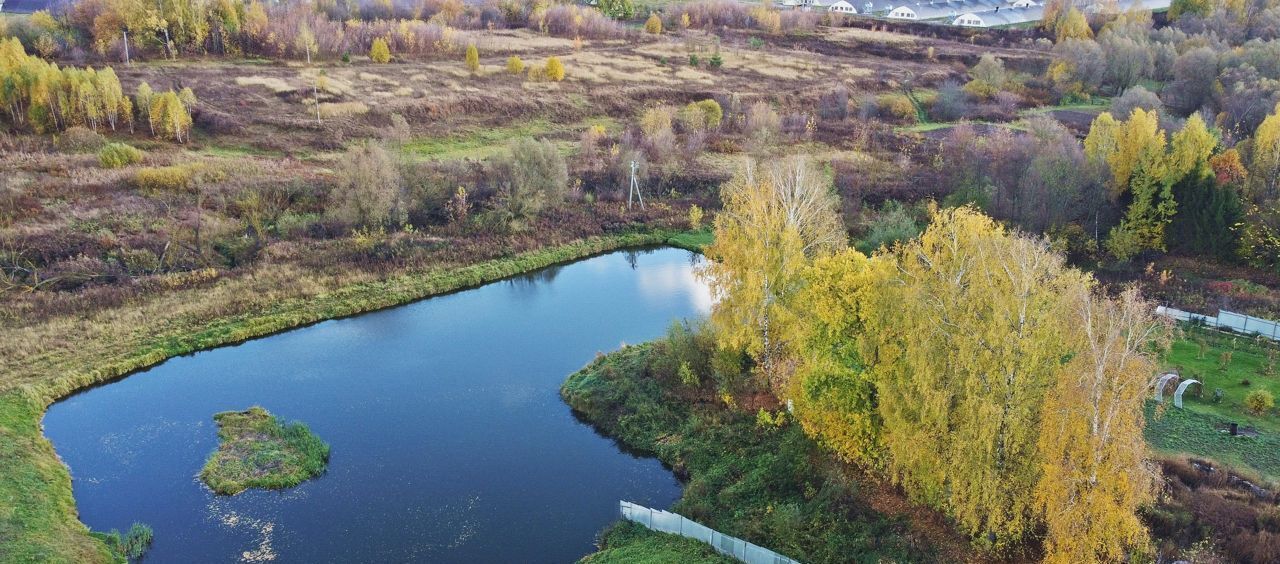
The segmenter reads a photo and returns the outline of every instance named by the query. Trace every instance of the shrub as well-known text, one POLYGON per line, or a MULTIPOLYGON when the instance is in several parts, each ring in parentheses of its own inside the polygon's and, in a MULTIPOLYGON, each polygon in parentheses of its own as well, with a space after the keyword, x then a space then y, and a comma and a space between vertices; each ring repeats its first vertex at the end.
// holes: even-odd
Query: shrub
POLYGON ((185 191, 190 187, 192 178, 192 169, 186 166, 177 165, 173 166, 140 168, 134 175, 134 184, 145 193, 157 194, 181 192, 185 191))
POLYGON ((1244 404, 1249 413, 1256 415, 1263 415, 1273 409, 1275 405, 1274 397, 1269 391, 1261 389, 1257 389, 1248 393, 1244 400, 1244 404))
POLYGON ((879 113, 884 116, 900 120, 912 122, 916 121, 917 117, 914 105, 906 95, 902 94, 884 94, 876 97, 876 103, 879 113))
POLYGON ((762 145, 766 145, 773 142, 781 129, 781 118, 769 103, 761 101, 754 104, 748 109, 746 120, 746 133, 753 141, 762 145))
POLYGON ((930 109, 930 115, 932 119, 945 122, 954 121, 966 117, 970 110, 967 93, 955 81, 947 81, 938 89, 938 93, 930 109))
POLYGON ((719 52, 715 52, 708 60, 708 64, 709 68, 714 70, 721 68, 723 64, 723 60, 719 52))
POLYGON ((663 30, 663 25, 661 19, 656 12, 652 12, 646 21, 644 28, 647 33, 654 34, 661 34, 663 30))
POLYGON ((970 77, 975 80, 981 80, 989 84, 997 89, 1003 88, 1008 79, 1008 73, 1007 73, 1002 60, 988 53, 983 55, 977 64, 972 67, 969 72, 970 77))
POLYGON ((370 50, 370 57, 373 62, 381 64, 388 63, 391 58, 391 54, 389 46, 387 42, 384 38, 379 37, 373 40, 370 50))
POLYGON ((406 217, 400 190, 401 177, 392 157, 382 145, 375 143, 365 143, 350 148, 337 164, 338 178, 330 197, 329 213, 337 219, 353 225, 372 226, 389 223, 398 224, 403 223, 406 217))
POLYGON ((896 243, 914 238, 922 232, 923 228, 906 207, 894 200, 889 200, 885 204, 876 218, 870 222, 867 233, 856 246, 861 251, 865 253, 871 253, 883 246, 890 247, 896 243))
POLYGON ((688 213, 690 229, 697 230, 701 228, 704 215, 704 211, 698 205, 694 204, 690 206, 688 213))
POLYGON ((506 69, 508 73, 515 75, 522 75, 525 69, 525 64, 519 56, 513 55, 507 58, 506 69))
POLYGON ((66 129, 61 135, 57 136, 55 143, 58 149, 64 152, 79 153, 84 153, 98 151, 106 144, 106 140, 102 135, 91 129, 80 126, 73 126, 66 129))
POLYGON ((566 72, 564 67, 558 57, 553 56, 548 58, 546 63, 545 74, 548 79, 557 82, 561 81, 565 78, 566 72))
POLYGON ((469 44, 466 50, 465 62, 468 69, 473 73, 478 72, 480 68, 479 56, 477 47, 473 44, 469 44))
POLYGON ((695 54, 689 54, 689 65, 694 67, 698 67, 700 65, 700 61, 699 57, 695 54))
POLYGON ((121 544, 121 548, 124 555, 131 559, 140 559, 147 551, 153 541, 153 533, 152 528, 144 524, 138 523, 134 523, 127 532, 121 544))
POLYGON ((491 218, 505 229, 521 230, 548 205, 554 205, 563 200, 568 184, 567 165, 555 144, 549 141, 536 141, 530 138, 520 138, 510 144, 510 159, 493 163, 500 190, 491 218))
POLYGON ((135 164, 141 161, 143 154, 140 150, 124 143, 110 143, 101 149, 98 154, 99 163, 104 168, 121 168, 128 165, 135 164))
POLYGON ((999 89, 995 86, 982 79, 973 79, 964 86, 963 90, 976 98, 983 100, 987 100, 995 96, 999 89))
POLYGON ((1162 109, 1163 105, 1159 97, 1139 84, 1128 89, 1120 96, 1112 100, 1111 113, 1119 119, 1128 119, 1136 108, 1146 111, 1157 111, 1162 109))

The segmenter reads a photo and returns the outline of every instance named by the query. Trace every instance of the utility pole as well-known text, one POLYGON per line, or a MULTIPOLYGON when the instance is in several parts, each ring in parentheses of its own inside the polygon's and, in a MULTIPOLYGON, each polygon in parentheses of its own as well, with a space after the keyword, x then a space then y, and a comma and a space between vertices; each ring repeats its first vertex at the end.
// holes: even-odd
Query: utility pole
POLYGON ((128 40, 127 29, 122 30, 123 36, 123 41, 125 60, 126 65, 130 65, 129 45, 128 40))
POLYGON ((630 185, 628 197, 628 209, 631 208, 633 197, 638 199, 640 204, 641 209, 645 209, 643 198, 636 175, 637 167, 637 162, 633 160, 630 163, 631 176, 630 181, 630 185))

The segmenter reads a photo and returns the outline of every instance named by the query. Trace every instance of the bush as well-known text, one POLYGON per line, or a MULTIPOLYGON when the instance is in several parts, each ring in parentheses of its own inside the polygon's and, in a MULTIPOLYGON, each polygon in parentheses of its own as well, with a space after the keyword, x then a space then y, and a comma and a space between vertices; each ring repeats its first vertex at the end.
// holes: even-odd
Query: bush
POLYGON ((375 143, 365 143, 350 148, 337 164, 338 178, 330 197, 329 213, 337 219, 353 225, 374 226, 389 223, 398 225, 406 220, 406 213, 400 188, 401 176, 390 154, 382 145, 375 143))
POLYGON ((490 220, 500 228, 519 231, 527 228, 529 224, 545 207, 557 205, 563 200, 568 188, 568 173, 566 164, 556 145, 549 141, 537 141, 531 138, 520 138, 510 143, 510 157, 505 161, 496 156, 492 165, 499 192, 490 220))
POLYGON ((1159 97, 1139 84, 1128 89, 1120 96, 1112 100, 1111 109, 1112 115, 1119 119, 1128 119, 1136 108, 1146 111, 1157 111, 1162 109, 1163 105, 1159 97))
POLYGON ((1261 389, 1257 389, 1248 393, 1244 400, 1244 404, 1249 413, 1256 415, 1263 415, 1273 409, 1275 405, 1274 397, 1269 391, 1261 389))
POLYGON ((381 64, 385 64, 389 62, 391 58, 391 53, 387 41, 383 38, 377 38, 373 40, 370 50, 370 57, 373 62, 381 64))
POLYGON ((465 62, 468 69, 473 73, 478 72, 480 68, 479 56, 477 47, 473 44, 469 44, 466 50, 465 62))
POLYGON ((135 173, 134 182, 139 189, 145 193, 157 194, 183 192, 190 188, 192 177, 192 169, 186 166, 177 165, 173 166, 141 168, 135 173))
POLYGON ((754 104, 749 108, 746 117, 745 132, 752 141, 760 146, 766 146, 774 142, 781 130, 781 118, 768 102, 761 101, 754 104))
POLYGON ((106 143, 106 139, 100 134, 88 128, 80 126, 73 126, 68 128, 56 138, 55 144, 58 149, 64 152, 75 153, 85 153, 99 151, 106 143))
POLYGON ((127 532, 121 544, 122 551, 125 556, 131 559, 139 559, 146 553, 153 541, 153 532, 150 526, 139 523, 134 523, 127 532))
POLYGON ((929 112, 932 119, 939 121, 948 122, 958 120, 968 116, 970 109, 967 93, 955 81, 947 81, 938 89, 938 93, 929 112))
POLYGON ((549 80, 557 82, 564 80, 566 73, 565 69, 558 57, 553 56, 548 58, 545 69, 545 75, 549 80))
POLYGON ((923 230, 922 226, 905 206, 893 200, 889 200, 885 203, 877 217, 869 223, 867 233, 855 246, 864 253, 871 253, 883 246, 890 247, 896 243, 917 237, 923 230))
POLYGON ((719 103, 712 99, 706 99, 700 101, 691 103, 686 106, 686 110, 691 112, 697 110, 701 112, 703 125, 708 129, 713 129, 718 128, 723 119, 723 111, 719 103))
POLYGON ((999 89, 990 83, 982 79, 973 79, 964 86, 964 91, 978 99, 987 100, 995 96, 999 89))
POLYGON ((519 56, 513 55, 507 58, 506 69, 508 73, 515 75, 522 75, 525 69, 525 64, 519 56))
POLYGON ((101 149, 98 154, 99 163, 104 168, 114 169, 119 168, 140 162, 143 156, 142 151, 129 145, 122 143, 110 143, 101 149))
POLYGON ((914 105, 906 95, 902 94, 885 94, 877 97, 876 102, 879 114, 886 117, 909 122, 916 122, 917 116, 914 105))
POLYGON ((663 30, 663 25, 661 19, 656 12, 652 12, 646 21, 644 28, 647 33, 654 34, 661 34, 663 30))

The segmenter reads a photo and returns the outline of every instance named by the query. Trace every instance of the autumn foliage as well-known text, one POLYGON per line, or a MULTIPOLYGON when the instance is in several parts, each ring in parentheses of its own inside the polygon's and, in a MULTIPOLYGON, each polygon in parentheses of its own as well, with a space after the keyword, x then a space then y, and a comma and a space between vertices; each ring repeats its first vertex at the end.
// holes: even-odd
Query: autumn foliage
POLYGON ((749 352, 762 376, 790 403, 803 429, 844 460, 884 474, 917 501, 945 512, 976 544, 998 551, 1013 549, 1042 534, 1051 562, 1116 561, 1145 550, 1148 534, 1135 512, 1152 497, 1152 474, 1147 470, 1142 409, 1146 382, 1156 369, 1154 346, 1164 342, 1165 325, 1153 317, 1153 307, 1132 290, 1113 298, 1100 293, 1090 275, 1070 267, 1044 240, 1008 230, 972 208, 935 209, 930 227, 918 238, 869 257, 846 247, 836 211, 824 195, 825 178, 776 162, 763 174, 749 167, 726 191, 705 273, 719 297, 710 319, 720 346, 749 352))

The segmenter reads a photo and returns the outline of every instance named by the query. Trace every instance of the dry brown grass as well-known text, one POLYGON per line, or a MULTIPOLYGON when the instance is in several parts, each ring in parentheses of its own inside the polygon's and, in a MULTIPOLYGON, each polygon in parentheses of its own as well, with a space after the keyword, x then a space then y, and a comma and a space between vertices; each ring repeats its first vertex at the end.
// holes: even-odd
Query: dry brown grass
MULTIPOLYGON (((790 51, 762 51, 731 49, 721 49, 722 70, 736 73, 753 73, 768 78, 787 80, 813 80, 836 74, 854 77, 870 75, 872 70, 805 53, 790 51)), ((638 48, 634 52, 652 57, 665 58, 677 65, 686 65, 690 54, 696 54, 705 62, 715 53, 710 49, 693 43, 683 44, 671 42, 649 44, 638 48)))
POLYGON ((319 106, 319 112, 322 117, 334 117, 363 114, 369 111, 369 106, 362 102, 340 102, 336 103, 326 102, 322 102, 319 106))
POLYGON ((235 83, 239 86, 261 86, 266 88, 277 95, 294 91, 296 89, 278 77, 256 76, 235 77, 235 83))
MULTIPOLYGON (((571 39, 559 38, 536 34, 526 29, 515 30, 495 30, 483 35, 477 45, 483 56, 488 51, 507 53, 522 53, 573 49, 574 43, 571 39)), ((595 42, 583 41, 584 45, 590 45, 595 42)))
POLYGON ((368 72, 359 72, 358 77, 362 82, 369 83, 379 83, 392 86, 399 86, 400 82, 386 77, 382 75, 368 72))
POLYGON ((876 31, 859 28, 837 28, 828 30, 823 36, 830 41, 846 43, 867 42, 874 42, 904 45, 914 44, 916 40, 913 36, 885 31, 876 31))

